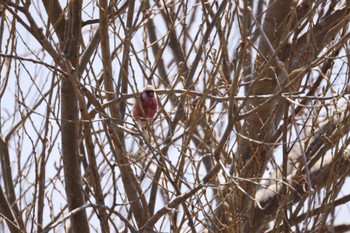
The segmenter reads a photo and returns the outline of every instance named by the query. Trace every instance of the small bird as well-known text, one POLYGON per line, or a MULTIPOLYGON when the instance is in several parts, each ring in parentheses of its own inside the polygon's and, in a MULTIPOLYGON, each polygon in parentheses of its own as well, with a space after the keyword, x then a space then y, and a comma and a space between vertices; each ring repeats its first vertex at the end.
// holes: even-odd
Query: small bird
POLYGON ((158 105, 157 95, 156 95, 154 86, 150 85, 146 85, 141 93, 136 98, 135 104, 133 110, 133 116, 136 122, 139 124, 143 131, 146 138, 148 138, 149 134, 149 132, 146 136, 145 132, 147 132, 148 127, 152 127, 151 126, 146 124, 150 124, 157 111, 158 105))

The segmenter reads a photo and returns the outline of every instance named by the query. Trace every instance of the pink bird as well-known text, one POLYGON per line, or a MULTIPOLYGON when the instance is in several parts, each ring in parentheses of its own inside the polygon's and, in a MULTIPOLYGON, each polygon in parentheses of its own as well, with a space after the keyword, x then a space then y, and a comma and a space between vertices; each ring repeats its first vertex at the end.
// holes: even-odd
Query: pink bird
POLYGON ((133 110, 133 115, 136 122, 141 126, 143 130, 147 129, 147 124, 150 124, 153 118, 157 111, 158 106, 157 95, 156 95, 154 86, 150 85, 146 85, 143 90, 136 99, 136 101, 133 110))

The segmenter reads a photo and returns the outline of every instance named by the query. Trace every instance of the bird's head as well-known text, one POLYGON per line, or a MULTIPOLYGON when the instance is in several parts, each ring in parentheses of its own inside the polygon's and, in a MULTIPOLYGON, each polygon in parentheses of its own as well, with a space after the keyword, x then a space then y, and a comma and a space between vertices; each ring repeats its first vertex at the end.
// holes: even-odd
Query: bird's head
POLYGON ((155 97, 155 90, 154 86, 150 85, 149 85, 145 86, 145 87, 142 92, 142 97, 143 99, 147 99, 148 97, 152 98, 155 97))

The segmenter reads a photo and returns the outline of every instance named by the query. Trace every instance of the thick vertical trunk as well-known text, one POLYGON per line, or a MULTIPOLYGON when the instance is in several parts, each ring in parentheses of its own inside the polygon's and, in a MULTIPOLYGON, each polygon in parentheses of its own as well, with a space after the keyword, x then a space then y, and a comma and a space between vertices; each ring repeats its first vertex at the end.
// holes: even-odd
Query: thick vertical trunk
MULTIPOLYGON (((240 133, 238 148, 238 160, 235 166, 235 173, 245 180, 239 183, 245 192, 237 191, 238 195, 231 200, 235 208, 235 215, 242 216, 244 220, 239 223, 235 230, 243 232, 247 232, 251 231, 254 208, 254 204, 253 200, 256 190, 256 184, 248 179, 258 178, 262 176, 267 164, 268 160, 271 156, 273 148, 267 144, 271 139, 281 118, 285 108, 286 102, 277 95, 265 103, 266 99, 257 98, 249 100, 246 105, 246 110, 249 111, 258 108, 255 112, 247 116, 240 133)), ((258 56, 255 63, 256 65, 254 74, 251 85, 246 90, 246 95, 272 95, 279 91, 279 84, 286 76, 284 71, 278 68, 278 56, 275 52, 286 32, 291 3, 293 1, 277 0, 272 0, 269 3, 264 22, 262 26, 262 31, 259 31, 260 35, 260 41, 258 49, 258 56)))
MULTIPOLYGON (((62 153, 64 166, 65 187, 69 210, 70 211, 81 206, 85 203, 82 185, 82 180, 79 157, 78 130, 78 119, 79 121, 77 99, 74 89, 70 80, 63 78, 61 86, 61 94, 62 98, 61 109, 62 122, 61 126, 62 134, 61 132, 62 142, 62 153)), ((72 228, 74 233, 83 232, 89 232, 87 217, 85 211, 81 211, 76 214, 72 215, 71 220, 72 228)))
MULTIPOLYGON (((67 67, 71 66, 74 69, 70 70, 69 77, 63 77, 61 87, 61 96, 62 100, 61 107, 62 125, 61 123, 62 147, 62 152, 64 167, 65 186, 69 210, 71 211, 85 204, 83 189, 82 188, 82 180, 79 157, 79 141, 78 143, 79 134, 78 130, 79 114, 78 102, 74 86, 79 77, 79 67, 77 67, 78 63, 81 33, 81 10, 82 4, 81 0, 71 1, 68 10, 68 17, 66 23, 66 31, 64 40, 62 44, 65 57, 67 58, 67 67)), ((73 233, 89 232, 89 227, 87 217, 85 211, 81 211, 71 216, 71 222, 73 233)))

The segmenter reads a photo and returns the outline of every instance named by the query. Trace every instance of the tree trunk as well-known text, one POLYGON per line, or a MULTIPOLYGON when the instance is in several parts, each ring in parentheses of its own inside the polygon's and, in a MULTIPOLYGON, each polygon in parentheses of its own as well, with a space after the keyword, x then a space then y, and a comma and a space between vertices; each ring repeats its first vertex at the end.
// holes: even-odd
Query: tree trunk
MULTIPOLYGON (((61 107, 61 128, 62 152, 64 167, 65 186, 69 211, 71 211, 85 204, 85 199, 82 184, 81 165, 79 149, 79 134, 78 130, 79 122, 79 110, 75 84, 79 81, 80 71, 78 66, 79 62, 79 56, 81 32, 81 18, 82 0, 76 0, 69 3, 65 35, 63 43, 63 51, 67 61, 67 67, 71 67, 68 71, 68 77, 63 77, 61 85, 61 96, 62 100, 61 107)), ((71 216, 72 231, 75 233, 89 233, 89 226, 85 210, 82 210, 71 216)))

